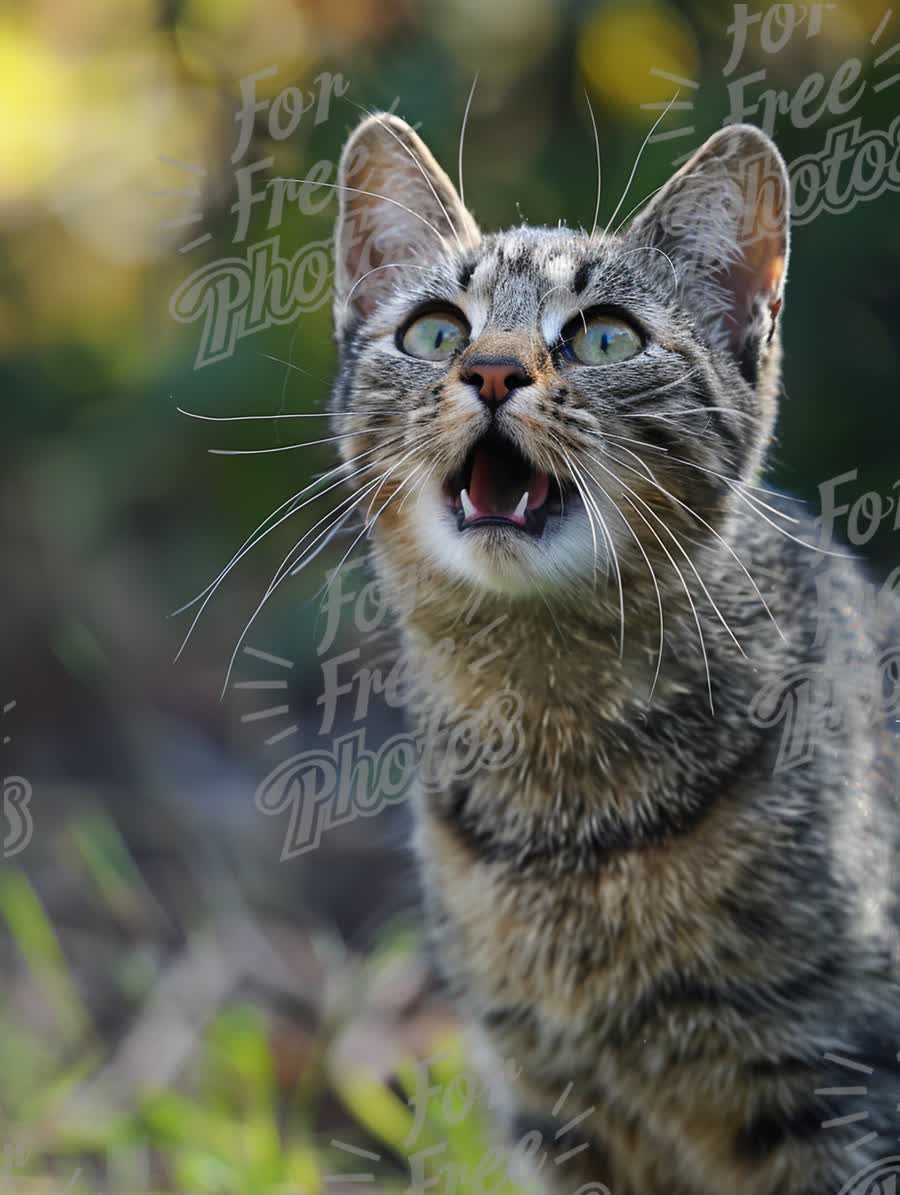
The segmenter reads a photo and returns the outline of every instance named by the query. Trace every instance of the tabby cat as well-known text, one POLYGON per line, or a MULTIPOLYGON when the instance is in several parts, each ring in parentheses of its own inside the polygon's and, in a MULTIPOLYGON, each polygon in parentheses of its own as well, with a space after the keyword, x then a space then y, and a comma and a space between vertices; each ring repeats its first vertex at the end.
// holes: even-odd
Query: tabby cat
POLYGON ((422 688, 411 715, 446 755, 446 784, 420 786, 415 799, 416 839, 437 955, 489 1079, 515 1058, 494 1103, 512 1140, 535 1125, 567 1160, 545 1159, 541 1178, 562 1192, 590 1182, 617 1195, 823 1195, 888 1174, 900 1130, 900 973, 898 969, 896 745, 884 709, 880 663, 895 631, 894 610, 863 616, 866 580, 841 548, 816 543, 816 526, 759 482, 776 415, 781 357, 779 323, 788 254, 789 179, 777 149, 761 131, 736 124, 712 136, 621 232, 529 226, 483 235, 444 171, 405 121, 377 114, 351 134, 341 159, 335 298, 339 366, 332 404, 348 481, 370 524, 374 561, 422 688), (785 722, 759 715, 759 693, 782 691, 798 675, 826 694, 808 758, 778 766, 785 722), (488 753, 493 698, 515 693, 522 749, 503 766, 455 768, 453 724, 482 727, 488 753))

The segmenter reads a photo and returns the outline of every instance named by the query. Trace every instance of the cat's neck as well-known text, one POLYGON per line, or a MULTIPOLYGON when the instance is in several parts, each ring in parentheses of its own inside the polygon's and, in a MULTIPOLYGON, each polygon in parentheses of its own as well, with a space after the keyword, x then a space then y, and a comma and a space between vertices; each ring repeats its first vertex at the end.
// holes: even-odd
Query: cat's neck
POLYGON ((652 588, 639 583, 625 588, 623 609, 615 577, 598 576, 596 588, 585 587, 573 593, 522 598, 489 593, 467 594, 448 583, 426 591, 395 576, 387 582, 413 668, 430 703, 473 717, 504 692, 514 693, 525 710, 530 729, 547 734, 578 735, 605 722, 613 725, 645 713, 694 689, 706 693, 706 666, 721 672, 735 665, 740 656, 721 625, 704 615, 702 650, 689 600, 668 595, 662 629, 652 588))
MULTIPOLYGON (((613 740, 621 727, 686 705, 748 708, 766 673, 783 668, 786 645, 760 593, 724 545, 716 543, 703 554, 695 552, 696 574, 683 565, 677 579, 655 570, 662 593, 662 618, 651 573, 639 571, 623 577, 621 592, 613 570, 576 589, 515 597, 468 589, 445 578, 422 575, 383 551, 377 553, 379 572, 404 634, 405 645, 427 706, 442 708, 450 716, 476 717, 502 693, 514 693, 527 734, 552 739, 561 751, 579 752, 587 742, 602 739, 605 727, 613 740)), ((765 572, 786 573, 785 542, 764 524, 746 517, 737 519, 743 562, 765 582, 765 572)), ((785 628, 793 637, 803 632, 796 625, 785 628)))

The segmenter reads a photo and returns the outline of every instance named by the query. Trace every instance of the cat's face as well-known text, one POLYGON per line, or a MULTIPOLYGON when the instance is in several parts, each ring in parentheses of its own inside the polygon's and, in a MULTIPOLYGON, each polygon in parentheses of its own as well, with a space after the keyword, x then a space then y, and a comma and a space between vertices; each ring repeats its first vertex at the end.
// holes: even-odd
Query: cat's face
POLYGON ((755 472, 771 430, 778 350, 773 338, 787 256, 786 177, 776 150, 757 130, 728 129, 701 149, 624 236, 525 227, 482 237, 449 181, 416 135, 395 117, 366 120, 349 141, 342 163, 335 314, 341 356, 334 408, 348 474, 378 538, 396 567, 422 567, 487 590, 541 597, 607 576, 613 585, 630 572, 655 567, 670 575, 678 554, 671 528, 689 528, 695 538, 713 535, 734 500, 733 484, 755 472))

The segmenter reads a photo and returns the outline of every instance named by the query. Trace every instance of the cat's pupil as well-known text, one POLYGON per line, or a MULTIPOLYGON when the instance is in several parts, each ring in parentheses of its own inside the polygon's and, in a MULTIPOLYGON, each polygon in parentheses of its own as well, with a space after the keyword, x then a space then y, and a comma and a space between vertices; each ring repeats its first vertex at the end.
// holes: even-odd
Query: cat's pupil
POLYGON ((604 353, 608 352, 609 341, 609 337, 607 333, 603 333, 601 339, 601 348, 604 353))
POLYGON ((436 334, 434 347, 438 350, 441 346, 442 342, 444 338, 444 333, 443 329, 439 329, 436 334))

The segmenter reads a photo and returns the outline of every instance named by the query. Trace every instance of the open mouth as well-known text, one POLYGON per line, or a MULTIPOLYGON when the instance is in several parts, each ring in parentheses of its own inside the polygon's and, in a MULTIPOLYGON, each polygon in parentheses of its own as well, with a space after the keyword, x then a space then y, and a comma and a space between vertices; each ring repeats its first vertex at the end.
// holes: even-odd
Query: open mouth
POLYGON ((503 526, 536 536, 543 534, 548 518, 565 516, 567 506, 575 499, 574 487, 536 469, 518 450, 513 443, 496 431, 490 431, 473 446, 460 470, 445 482, 444 491, 460 531, 487 526, 503 526))

